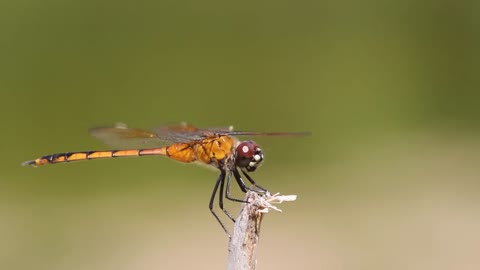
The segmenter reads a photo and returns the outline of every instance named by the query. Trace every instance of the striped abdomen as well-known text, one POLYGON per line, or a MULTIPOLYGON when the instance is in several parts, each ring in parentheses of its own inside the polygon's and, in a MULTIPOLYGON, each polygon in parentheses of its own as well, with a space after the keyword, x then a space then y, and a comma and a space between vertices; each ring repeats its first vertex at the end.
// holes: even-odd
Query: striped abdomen
POLYGON ((144 156, 155 155, 166 156, 182 162, 191 162, 197 160, 190 145, 186 144, 175 144, 170 146, 158 148, 144 149, 118 150, 92 151, 60 153, 58 153, 44 156, 37 159, 24 162, 22 165, 26 165, 39 166, 49 164, 64 163, 66 162, 77 161, 99 159, 105 158, 126 157, 144 156))

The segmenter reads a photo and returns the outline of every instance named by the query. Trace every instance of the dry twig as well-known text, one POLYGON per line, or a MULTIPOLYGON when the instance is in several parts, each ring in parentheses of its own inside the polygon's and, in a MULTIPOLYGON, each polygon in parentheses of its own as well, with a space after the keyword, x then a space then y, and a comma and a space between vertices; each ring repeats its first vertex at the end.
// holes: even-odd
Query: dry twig
POLYGON ((250 190, 246 195, 245 200, 249 202, 243 204, 240 214, 235 223, 232 237, 229 246, 229 252, 227 270, 254 270, 256 267, 256 249, 258 244, 259 238, 260 227, 264 214, 272 210, 281 212, 281 210, 271 204, 277 203, 281 203, 284 201, 293 201, 296 199, 296 195, 288 195, 288 196, 276 194, 272 195, 268 193, 261 195, 250 190))

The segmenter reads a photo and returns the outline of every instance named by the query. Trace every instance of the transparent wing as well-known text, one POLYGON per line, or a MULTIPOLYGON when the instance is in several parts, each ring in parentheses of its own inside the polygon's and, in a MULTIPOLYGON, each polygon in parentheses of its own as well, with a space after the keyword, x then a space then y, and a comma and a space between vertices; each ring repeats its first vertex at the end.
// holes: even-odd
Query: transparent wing
POLYGON ((227 135, 236 136, 308 136, 312 134, 309 132, 267 132, 247 131, 231 131, 226 133, 227 135))
POLYGON ((226 127, 215 127, 200 129, 185 123, 167 125, 161 126, 150 131, 133 128, 128 128, 123 124, 118 124, 113 127, 97 127, 89 130, 90 134, 108 145, 137 148, 151 148, 164 146, 176 143, 194 143, 207 138, 213 138, 219 135, 238 136, 303 136, 311 134, 307 132, 266 132, 244 131, 234 131, 232 126, 226 127))
POLYGON ((164 139, 159 138, 156 134, 145 130, 132 128, 114 127, 96 127, 90 129, 89 132, 92 136, 100 140, 108 145, 119 147, 138 148, 148 148, 159 147, 167 145, 172 143, 164 139))
POLYGON ((113 127, 98 127, 92 128, 88 131, 92 136, 111 146, 117 146, 135 148, 149 148, 160 147, 176 143, 192 143, 210 137, 215 136, 215 132, 196 128, 190 125, 182 123, 182 124, 163 126, 157 128, 151 131, 134 128, 129 128, 124 124, 118 124, 113 127))
MULTIPOLYGON (((181 133, 185 131, 185 135, 190 134, 192 135, 197 133, 198 137, 204 138, 205 136, 209 136, 213 134, 216 135, 243 136, 307 136, 312 134, 309 132, 272 132, 250 131, 234 131, 233 126, 223 127, 211 127, 203 129, 196 128, 192 126, 185 123, 181 123, 180 125, 166 126, 167 130, 175 130, 181 133)), ((162 128, 158 129, 161 133, 162 128)))
POLYGON ((183 122, 179 124, 166 125, 153 129, 153 131, 158 137, 169 141, 176 142, 187 142, 198 141, 202 140, 206 138, 211 138, 216 136, 220 134, 227 134, 234 129, 231 127, 214 127, 201 129, 193 126, 189 124, 183 122))

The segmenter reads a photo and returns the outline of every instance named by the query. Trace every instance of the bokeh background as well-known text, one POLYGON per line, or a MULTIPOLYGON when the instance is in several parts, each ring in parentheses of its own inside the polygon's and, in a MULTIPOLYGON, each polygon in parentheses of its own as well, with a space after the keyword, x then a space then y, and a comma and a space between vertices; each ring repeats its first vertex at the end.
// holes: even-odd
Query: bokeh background
MULTIPOLYGON (((0 269, 72 270, 225 269, 227 254, 227 238, 206 207, 217 173, 194 165, 187 165, 156 157, 104 160, 33 168, 21 167, 20 162, 50 153, 107 148, 86 134, 89 127, 124 122, 134 127, 149 128, 166 123, 186 121, 202 127, 233 125, 240 130, 279 131, 312 131, 312 136, 299 138, 255 137, 266 153, 266 163, 252 176, 273 192, 298 195, 298 201, 280 206, 285 212, 268 214, 264 221, 258 257, 259 269, 480 269, 480 155, 479 26, 480 5, 478 1, 236 1, 176 1, 18 0, 0 2, 0 120, 2 124, 0 169, 0 269)), ((237 214, 239 204, 228 204, 228 209, 237 214)))

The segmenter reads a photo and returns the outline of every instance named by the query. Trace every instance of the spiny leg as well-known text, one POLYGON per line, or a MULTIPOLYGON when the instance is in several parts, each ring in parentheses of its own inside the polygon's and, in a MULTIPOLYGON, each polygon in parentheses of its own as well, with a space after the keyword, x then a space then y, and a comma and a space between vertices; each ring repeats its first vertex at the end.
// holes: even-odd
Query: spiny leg
MULTIPOLYGON (((242 178, 241 177, 236 167, 235 169, 234 167, 233 171, 234 177, 235 175, 235 181, 236 179, 237 183, 242 191, 242 192, 246 193, 249 189, 250 190, 246 185, 242 178)), ((227 183, 228 185, 228 182, 227 183)))
POLYGON ((251 184, 259 189, 263 192, 267 192, 268 190, 258 185, 244 170, 241 170, 243 174, 244 174, 247 179, 251 184))
MULTIPOLYGON (((213 209, 214 200, 220 184, 221 185, 223 186, 223 184, 225 177, 225 171, 223 170, 221 170, 221 172, 215 184, 211 197, 209 204, 209 208, 211 212, 220 224, 223 229, 229 238, 231 238, 231 236, 227 229, 223 223, 213 209)), ((220 193, 224 192, 221 189, 220 193)))
POLYGON ((232 201, 240 202, 244 203, 248 203, 249 202, 240 199, 234 198, 231 197, 230 194, 231 176, 232 172, 241 190, 245 193, 248 191, 246 190, 250 190, 246 185, 238 172, 238 171, 235 167, 230 173, 228 178, 227 179, 227 183, 225 195, 226 198, 232 201))
MULTIPOLYGON (((220 186, 220 192, 218 193, 219 201, 219 206, 222 211, 234 222, 235 222, 235 220, 231 214, 225 209, 224 208, 223 202, 223 198, 224 182, 226 181, 221 181, 220 186)), ((227 186, 229 182, 231 177, 232 172, 229 172, 227 178, 227 186)))

